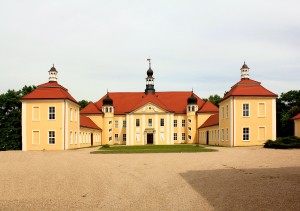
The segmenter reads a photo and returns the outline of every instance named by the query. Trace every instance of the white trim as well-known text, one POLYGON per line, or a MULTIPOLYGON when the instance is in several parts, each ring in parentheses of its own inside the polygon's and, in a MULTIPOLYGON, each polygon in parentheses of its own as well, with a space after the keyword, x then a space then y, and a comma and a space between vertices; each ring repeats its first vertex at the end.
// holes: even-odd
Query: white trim
POLYGON ((242 142, 250 142, 251 140, 251 131, 250 126, 243 126, 242 129, 242 142), (244 128, 248 128, 249 130, 249 140, 245 140, 243 139, 244 137, 243 138, 244 134, 244 128))
POLYGON ((258 126, 258 141, 266 141, 266 126, 258 126), (260 128, 264 128, 264 134, 265 132, 264 139, 265 140, 261 140, 259 139, 260 137, 260 131, 259 133, 260 128))
POLYGON ((56 106, 51 105, 49 106, 48 105, 47 119, 50 121, 55 121, 56 119, 56 115, 57 111, 56 106), (49 108, 50 110, 50 107, 54 107, 54 119, 50 119, 49 117, 50 113, 49 108))
POLYGON ((31 144, 34 145, 40 145, 40 130, 32 130, 32 139, 31 144), (38 138, 38 144, 34 143, 33 142, 34 138, 33 134, 34 132, 38 132, 39 137, 38 138))
POLYGON ((272 118, 271 116, 272 120, 272 140, 276 140, 276 123, 277 125, 276 120, 276 99, 272 99, 272 118))
POLYGON ((33 105, 32 108, 32 121, 34 122, 36 122, 40 121, 40 106, 33 105), (38 108, 38 114, 39 112, 38 116, 38 119, 34 119, 34 108, 38 108))
POLYGON ((56 136, 56 130, 48 130, 47 133, 47 138, 48 136, 47 140, 47 144, 53 146, 51 145, 56 145, 57 142, 56 139, 57 134, 56 136), (49 137, 50 139, 49 134, 50 131, 54 131, 54 139, 55 143, 54 144, 50 144, 49 141, 49 137))
POLYGON ((251 111, 250 113, 251 109, 250 102, 243 102, 242 105, 242 117, 245 118, 250 118, 251 116, 251 111), (249 115, 248 116, 244 116, 244 105, 245 105, 248 104, 249 105, 248 110, 249 115))
MULTIPOLYGON (((174 122, 174 117, 175 119, 174 113, 170 113, 168 114, 170 118, 171 123, 172 122, 174 122)), ((173 128, 170 124, 169 127, 170 130, 169 132, 170 134, 174 133, 174 126, 173 128)), ((167 142, 168 144, 168 139, 169 140, 169 144, 174 144, 174 139, 169 139, 168 138, 167 142)), ((179 122, 177 118, 177 129, 178 127, 178 122, 179 122)), ((179 131, 179 129, 176 130, 179 131)), ((178 141, 178 136, 177 139, 178 141)))
POLYGON ((258 114, 257 114, 259 118, 265 118, 266 116, 266 103, 264 102, 258 102, 258 114), (262 116, 260 113, 260 104, 263 104, 264 106, 264 113, 262 116))
POLYGON ((22 117, 21 121, 22 131, 22 151, 27 151, 27 141, 26 137, 27 133, 26 134, 27 130, 26 132, 27 129, 26 124, 26 103, 24 102, 22 102, 22 117))

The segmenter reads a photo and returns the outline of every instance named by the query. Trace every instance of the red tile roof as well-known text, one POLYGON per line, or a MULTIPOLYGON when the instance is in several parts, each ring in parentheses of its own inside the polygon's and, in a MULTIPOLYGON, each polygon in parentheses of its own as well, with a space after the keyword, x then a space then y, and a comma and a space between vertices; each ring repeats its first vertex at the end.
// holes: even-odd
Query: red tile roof
POLYGON ((300 119, 300 113, 298 114, 291 119, 293 120, 300 119))
MULTIPOLYGON (((147 95, 143 92, 113 92, 109 93, 109 97, 113 99, 114 113, 118 115, 119 114, 123 114, 131 112, 147 103, 147 102, 151 102, 164 109, 177 114, 182 114, 186 113, 187 99, 191 96, 192 92, 156 92, 154 95, 150 94, 147 95)), ((105 94, 99 101, 95 103, 98 108, 102 108, 103 100, 106 96, 105 94)), ((198 101, 198 107, 201 108, 205 102, 194 94, 198 101)))
POLYGON ((218 107, 214 105, 214 104, 209 101, 206 101, 204 105, 203 104, 202 108, 199 109, 198 113, 218 113, 219 111, 218 107))
POLYGON ((78 104, 78 102, 69 94, 67 89, 56 82, 47 82, 49 83, 45 83, 38 86, 35 90, 28 94, 23 97, 22 96, 22 100, 27 100, 46 99, 68 99, 78 104))
POLYGON ((213 115, 212 115, 198 128, 203 128, 212 126, 219 125, 219 115, 218 113, 213 115))
POLYGON ((79 112, 81 113, 79 114, 102 114, 101 108, 100 110, 93 102, 91 102, 79 112))
POLYGON ((256 80, 246 79, 241 79, 240 81, 233 86, 232 86, 230 91, 225 95, 221 101, 222 101, 230 97, 231 96, 256 96, 273 97, 277 97, 277 95, 263 87, 260 82, 254 81, 256 80))
POLYGON ((88 117, 80 115, 80 127, 84 127, 94 129, 101 130, 103 130, 99 127, 88 117))

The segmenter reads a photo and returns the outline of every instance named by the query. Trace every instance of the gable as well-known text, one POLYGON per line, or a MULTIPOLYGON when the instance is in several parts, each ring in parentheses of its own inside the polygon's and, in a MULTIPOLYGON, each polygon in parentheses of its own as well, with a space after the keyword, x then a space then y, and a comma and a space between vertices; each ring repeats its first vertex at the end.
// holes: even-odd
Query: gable
POLYGON ((147 102, 149 103, 147 103, 141 107, 140 107, 130 113, 143 113, 147 114, 160 113, 165 113, 169 111, 166 110, 161 108, 157 105, 153 103, 147 102))

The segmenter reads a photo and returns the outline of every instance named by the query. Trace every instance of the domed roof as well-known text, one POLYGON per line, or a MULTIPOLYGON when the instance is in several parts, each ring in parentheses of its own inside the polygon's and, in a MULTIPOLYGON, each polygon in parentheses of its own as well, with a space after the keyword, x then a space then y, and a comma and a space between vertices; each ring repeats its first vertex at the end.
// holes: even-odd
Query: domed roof
POLYGON ((250 69, 245 63, 244 61, 243 67, 242 65, 241 69, 246 68, 250 69))
POLYGON ((107 92, 106 98, 103 99, 103 105, 106 106, 112 106, 113 105, 113 101, 109 96, 107 92))
POLYGON ((54 71, 57 72, 56 68, 54 67, 54 63, 53 65, 49 71, 50 73, 50 71, 54 71))
POLYGON ((153 71, 150 66, 148 70, 147 69, 147 74, 148 76, 152 76, 153 75, 153 71))
POLYGON ((191 95, 187 100, 187 103, 190 104, 197 104, 198 99, 194 96, 193 91, 191 95))

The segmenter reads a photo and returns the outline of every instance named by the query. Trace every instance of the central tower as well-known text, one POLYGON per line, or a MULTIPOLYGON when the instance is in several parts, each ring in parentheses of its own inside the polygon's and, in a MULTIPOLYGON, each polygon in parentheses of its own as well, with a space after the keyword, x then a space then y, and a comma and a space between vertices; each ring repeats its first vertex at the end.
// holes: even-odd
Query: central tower
POLYGON ((146 60, 149 62, 149 69, 147 71, 146 85, 145 94, 151 93, 154 94, 155 92, 154 85, 153 70, 151 68, 151 60, 150 58, 146 60))

